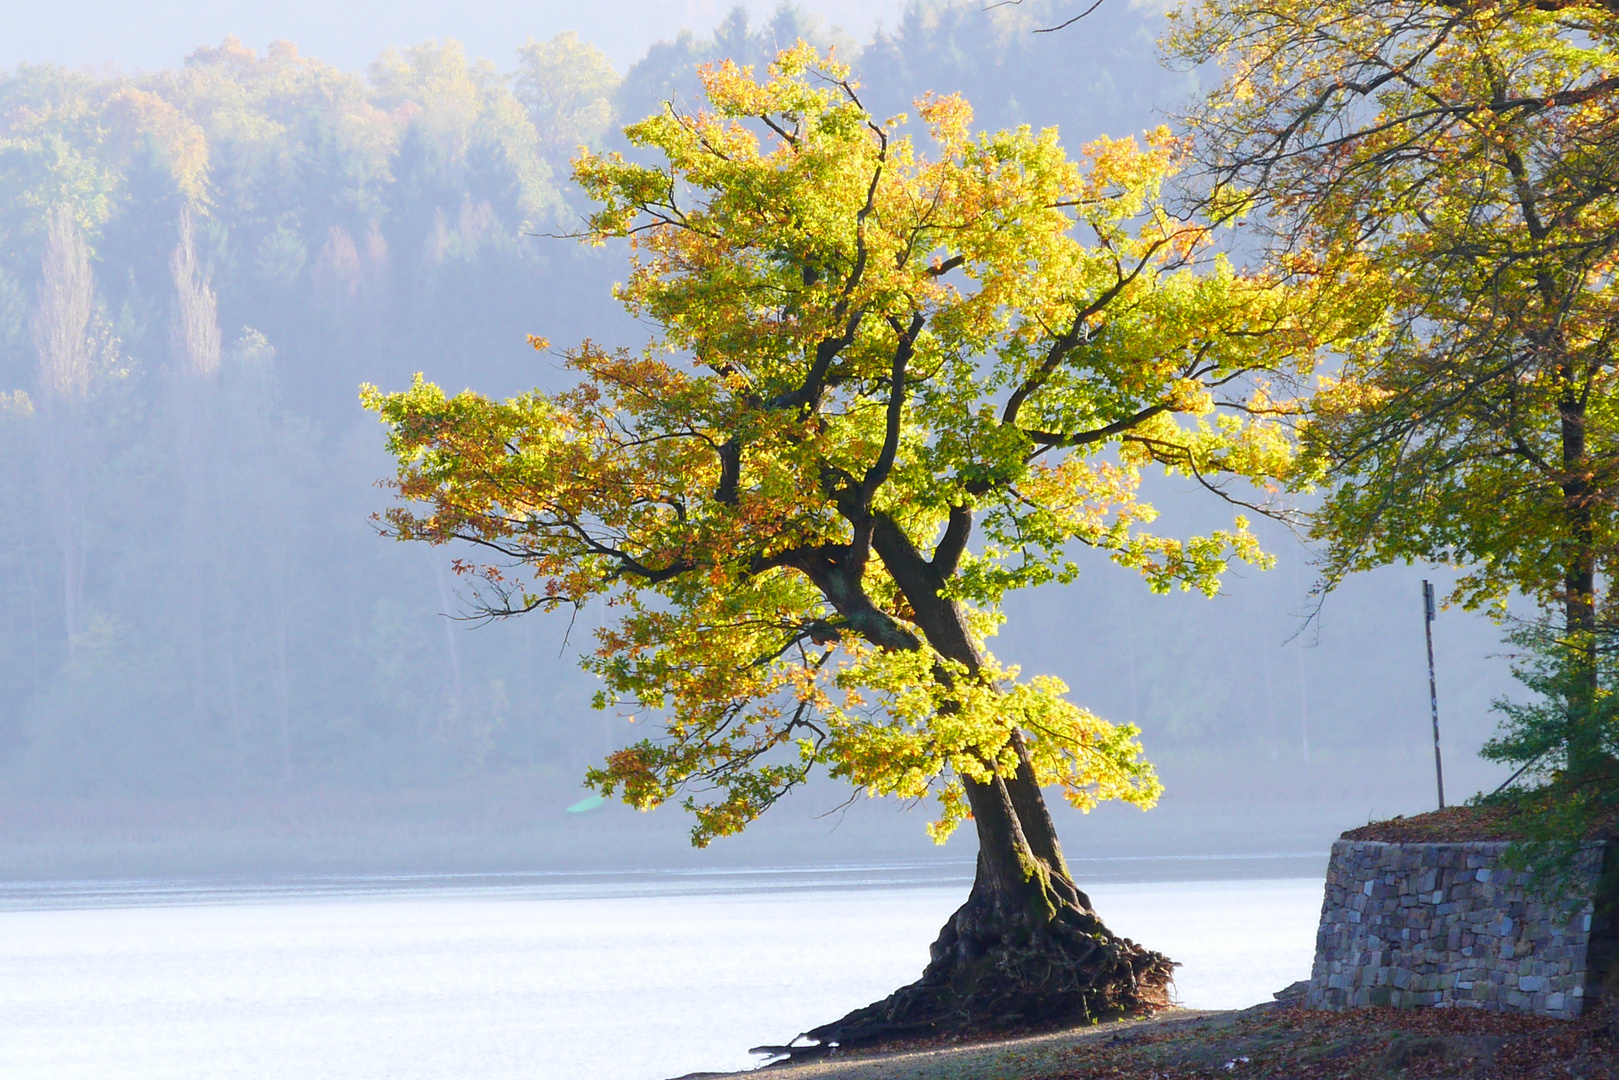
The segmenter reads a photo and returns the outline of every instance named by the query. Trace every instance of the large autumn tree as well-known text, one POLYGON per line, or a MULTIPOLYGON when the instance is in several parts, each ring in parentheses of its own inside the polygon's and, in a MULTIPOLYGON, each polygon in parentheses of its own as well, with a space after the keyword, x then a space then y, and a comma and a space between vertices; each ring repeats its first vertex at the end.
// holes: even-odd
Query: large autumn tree
POLYGON ((873 795, 938 798, 937 840, 970 817, 980 845, 972 895, 942 931, 921 981, 809 1035, 844 1045, 921 1031, 1080 1019, 1148 1008, 1165 1002, 1171 961, 1108 931, 1067 867, 1041 789, 1055 787, 1080 809, 1110 798, 1150 807, 1161 789, 1130 727, 1112 725, 1071 702, 1057 679, 1021 676, 986 649, 1007 591, 1073 577, 1075 545, 1099 548, 1158 588, 1215 589, 1228 559, 1264 561, 1245 525, 1180 541, 1144 531, 1153 511, 1135 498, 1138 469, 1155 461, 1206 480, 1280 472, 1289 458, 1265 383, 1311 352, 1286 290, 1206 254, 1207 229, 1169 217, 1157 200, 1181 153, 1168 134, 1090 144, 1071 161, 1053 131, 971 136, 969 107, 956 97, 920 101, 924 140, 867 114, 846 69, 803 46, 781 54, 764 79, 728 63, 703 70, 709 108, 692 116, 669 109, 626 129, 653 164, 585 153, 575 177, 597 204, 588 239, 630 238, 635 258, 619 297, 657 333, 644 351, 612 351, 588 342, 563 354, 580 379, 574 389, 499 401, 425 384, 365 397, 386 423, 399 470, 386 525, 400 540, 473 543, 487 554, 465 564, 480 611, 494 616, 601 603, 611 615, 586 663, 603 681, 598 703, 647 723, 657 733, 608 757, 589 782, 643 809, 682 798, 699 845, 738 831, 818 768, 873 795))
MULTIPOLYGON (((1600 693, 1597 650, 1619 536, 1619 288, 1619 17, 1614 4, 1581 0, 1205 0, 1184 13, 1171 43, 1185 58, 1222 64, 1228 77, 1190 118, 1220 207, 1245 207, 1266 225, 1279 268, 1357 296, 1365 317, 1359 333, 1343 344, 1342 367, 1316 399, 1307 442, 1330 491, 1315 530, 1328 547, 1328 584, 1346 572, 1396 560, 1431 559, 1466 567, 1455 598, 1472 607, 1499 607, 1512 592, 1534 599, 1551 618, 1567 706, 1557 736, 1559 765, 1574 773, 1607 767, 1617 747, 1590 707, 1600 693)), ((1534 738, 1506 754, 1529 761, 1549 748, 1534 738)))

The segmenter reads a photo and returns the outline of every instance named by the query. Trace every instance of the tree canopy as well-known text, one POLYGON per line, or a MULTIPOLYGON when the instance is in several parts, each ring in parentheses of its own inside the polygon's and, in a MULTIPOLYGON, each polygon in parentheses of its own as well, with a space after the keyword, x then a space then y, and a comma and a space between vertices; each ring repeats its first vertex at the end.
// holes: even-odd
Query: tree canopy
POLYGON ((389 526, 401 540, 470 540, 493 554, 461 568, 482 578, 484 611, 493 616, 601 601, 617 614, 588 663, 605 682, 599 702, 660 723, 663 734, 614 754, 591 780, 645 808, 684 792, 698 843, 739 830, 818 764, 875 794, 941 798, 940 839, 968 813, 968 792, 1027 766, 1082 808, 1109 797, 1150 805, 1159 790, 1129 727, 1115 727, 1068 701, 1061 683, 1001 666, 985 649, 1006 591, 1074 575, 1070 545, 1102 547, 1157 588, 1215 588, 1228 559, 1264 560, 1245 524, 1183 541, 1147 532, 1153 511, 1135 497, 1138 469, 1154 460, 1190 474, 1264 476, 1285 470, 1289 452, 1263 377, 1294 370, 1315 345, 1289 291, 1206 252, 1207 229, 1171 218, 1157 201, 1182 149, 1166 132, 1092 143, 1070 161, 1052 131, 971 136, 969 107, 954 96, 920 101, 926 143, 866 113, 846 69, 803 46, 780 54, 765 78, 726 62, 703 71, 710 109, 691 115, 670 110, 627 128, 628 140, 663 159, 654 166, 589 153, 576 162, 576 178, 598 203, 588 238, 630 237, 637 256, 620 298, 659 329, 644 352, 608 351, 588 342, 563 354, 582 378, 575 390, 496 401, 468 392, 451 397, 425 381, 393 395, 367 390, 401 466, 389 526))
MULTIPOLYGON (((1596 640, 1602 582, 1613 574, 1619 489, 1619 370, 1614 358, 1619 309, 1614 269, 1619 243, 1619 22, 1610 6, 1582 0, 1514 0, 1477 4, 1384 0, 1369 4, 1322 0, 1269 4, 1209 0, 1186 15, 1174 43, 1186 58, 1225 64, 1229 77, 1191 118, 1216 186, 1215 204, 1260 207, 1279 266, 1357 294, 1366 314, 1358 333, 1345 342, 1341 368, 1315 399, 1306 441, 1315 473, 1331 486, 1314 531, 1328 546, 1327 578, 1394 560, 1431 559, 1466 567, 1454 596, 1469 607, 1502 606, 1514 591, 1557 614, 1581 689, 1566 716, 1586 715, 1597 687, 1596 640)), ((1561 731, 1567 766, 1577 771, 1609 756, 1595 727, 1564 724, 1561 731)))
POLYGON ((1217 203, 1260 205, 1281 267, 1323 276, 1356 293, 1367 314, 1333 381, 1315 401, 1311 440, 1315 460, 1335 481, 1318 530, 1332 545, 1331 574, 1403 558, 1453 558, 1473 567, 1456 594, 1471 606, 1497 602, 1515 589, 1544 603, 1567 602, 1572 624, 1590 623, 1595 570, 1612 558, 1619 443, 1614 425, 1616 299, 1612 268, 1619 241, 1619 65, 1614 14, 1602 4, 1523 2, 1454 5, 1398 0, 1366 4, 1321 0, 1278 5, 1220 1, 1192 9, 1175 42, 1186 56, 1228 64, 1229 78, 1191 118, 1217 186, 1217 203))

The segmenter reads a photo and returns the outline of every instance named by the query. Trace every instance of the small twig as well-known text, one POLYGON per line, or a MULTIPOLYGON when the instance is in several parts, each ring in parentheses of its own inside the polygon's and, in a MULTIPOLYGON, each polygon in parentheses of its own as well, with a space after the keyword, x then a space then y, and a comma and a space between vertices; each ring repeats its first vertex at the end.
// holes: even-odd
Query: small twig
POLYGON ((1543 750, 1528 761, 1496 789, 1492 793, 1492 797, 1499 794, 1525 773, 1528 769, 1539 761, 1549 751, 1543 750))
POLYGON ((574 604, 569 623, 565 631, 558 654, 558 659, 563 656, 567 648, 575 621, 582 605, 574 604))
POLYGON ((1062 30, 1086 17, 1100 7, 1104 0, 1095 0, 1086 10, 1056 26, 1035 30, 1034 33, 1050 33, 1062 30))
MULTIPOLYGON (((858 798, 861 792, 857 787, 843 802, 820 814, 810 815, 815 820, 821 820, 836 814, 840 816, 839 824, 840 826, 847 810, 858 798)), ((838 826, 834 826, 834 832, 838 826)))
MULTIPOLYGON (((1104 0, 1095 0, 1084 12, 1065 21, 1057 26, 1034 30, 1033 33, 1049 33, 1061 30, 1086 17, 1100 7, 1104 0)), ((1002 7, 1021 5, 1022 0, 997 0, 997 2, 990 3, 981 9, 986 12, 1002 7)))

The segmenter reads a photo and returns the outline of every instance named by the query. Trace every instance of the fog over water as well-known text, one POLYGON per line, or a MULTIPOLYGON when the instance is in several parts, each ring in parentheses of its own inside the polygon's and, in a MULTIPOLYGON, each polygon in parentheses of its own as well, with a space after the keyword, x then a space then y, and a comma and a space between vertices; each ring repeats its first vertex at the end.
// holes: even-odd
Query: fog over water
MULTIPOLYGON (((95 897, 59 892, 55 907, 0 910, 0 1074, 19 1080, 260 1078, 264 1080, 413 1080, 442 1077, 658 1080, 692 1071, 749 1068, 748 1046, 786 1041, 800 1029, 882 996, 920 971, 935 930, 960 902, 969 878, 920 884, 901 867, 863 873, 859 888, 833 873, 785 889, 778 873, 739 890, 736 879, 692 877, 676 890, 666 880, 470 886, 462 882, 360 896, 307 895, 291 887, 240 902, 169 903, 107 908, 74 906, 95 897)), ((1117 932, 1149 941, 1179 961, 1177 985, 1181 1003, 1194 1008, 1246 1007, 1308 973, 1321 897, 1319 877, 1215 882, 1104 883, 1091 888, 1092 901, 1117 932)))

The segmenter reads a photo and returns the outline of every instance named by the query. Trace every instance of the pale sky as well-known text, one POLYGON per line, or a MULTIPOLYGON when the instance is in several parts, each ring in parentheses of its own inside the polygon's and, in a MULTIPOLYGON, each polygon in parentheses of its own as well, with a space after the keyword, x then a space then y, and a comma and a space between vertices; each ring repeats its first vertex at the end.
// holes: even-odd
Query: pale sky
MULTIPOLYGON (((472 53, 510 69, 514 51, 527 35, 543 39, 570 28, 606 51, 621 70, 641 56, 652 41, 673 37, 682 27, 706 34, 734 4, 733 0, 609 0, 594 4, 564 3, 557 0, 280 0, 143 0, 0 0, 0 68, 8 69, 21 62, 152 70, 176 66, 197 46, 216 44, 231 33, 259 52, 273 39, 290 39, 305 54, 350 70, 361 70, 386 47, 412 45, 428 39, 456 38, 472 53)), ((905 0, 806 0, 799 5, 864 41, 878 23, 894 24, 905 0)), ((744 4, 759 22, 774 9, 776 0, 748 0, 744 4)))

